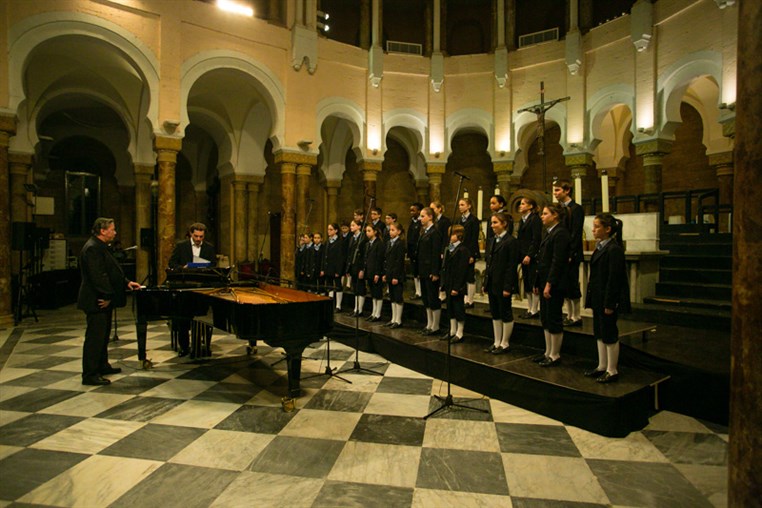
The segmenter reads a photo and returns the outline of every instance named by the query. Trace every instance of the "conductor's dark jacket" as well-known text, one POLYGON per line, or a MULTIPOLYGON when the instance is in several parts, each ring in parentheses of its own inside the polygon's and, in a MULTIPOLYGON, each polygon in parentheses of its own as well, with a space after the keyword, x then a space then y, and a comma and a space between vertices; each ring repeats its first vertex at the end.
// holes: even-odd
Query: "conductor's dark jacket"
MULTIPOLYGON (((193 254, 191 244, 191 240, 186 239, 177 243, 169 260, 168 265, 171 269, 181 268, 188 264, 193 262, 193 254)), ((216 255, 214 246, 204 240, 201 245, 200 257, 209 261, 212 267, 216 265, 216 255)))
POLYGON ((78 296, 77 307, 87 313, 99 312, 104 310, 108 312, 114 307, 122 307, 126 304, 125 290, 129 281, 124 275, 121 267, 113 256, 106 243, 92 235, 85 244, 81 252, 79 262, 81 274, 81 283, 78 296), (107 309, 101 309, 98 305, 98 299, 109 300, 111 303, 107 309))
POLYGON ((569 248, 570 237, 569 232, 562 224, 558 224, 545 236, 540 245, 540 251, 538 261, 537 274, 534 286, 542 292, 547 282, 551 283, 551 288, 566 291, 568 284, 567 277, 567 273, 569 265, 569 248))
POLYGON ((496 236, 491 237, 488 242, 486 249, 486 266, 484 287, 488 293, 496 296, 503 297, 502 292, 507 291, 512 294, 516 292, 518 279, 517 275, 518 251, 518 241, 513 238, 510 234, 506 232, 498 243, 496 236))
POLYGON ((615 309, 622 313, 629 313, 631 308, 624 250, 613 238, 604 247, 593 252, 590 263, 590 275, 585 302, 585 307, 600 311, 604 309, 615 309))

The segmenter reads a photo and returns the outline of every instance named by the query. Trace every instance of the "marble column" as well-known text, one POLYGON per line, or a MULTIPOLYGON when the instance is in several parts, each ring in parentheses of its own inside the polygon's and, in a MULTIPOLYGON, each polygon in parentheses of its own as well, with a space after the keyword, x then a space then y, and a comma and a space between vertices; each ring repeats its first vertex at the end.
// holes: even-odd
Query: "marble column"
POLYGON ((33 161, 33 155, 24 153, 8 153, 8 161, 10 177, 10 200, 11 222, 26 222, 31 221, 32 215, 32 208, 30 205, 32 198, 23 185, 29 183, 29 176, 33 161))
POLYGON ((723 152, 708 155, 709 160, 709 164, 715 171, 717 177, 720 197, 719 198, 719 204, 732 204, 733 200, 734 161, 733 158, 733 152, 723 152))
POLYGON ((248 229, 247 222, 247 182, 239 175, 235 175, 232 183, 233 187, 233 200, 234 218, 232 230, 234 246, 233 253, 233 259, 231 259, 231 264, 239 265, 246 260, 247 250, 248 229))
MULTIPOLYGON (((514 164, 513 161, 506 161, 502 162, 497 162, 493 163, 493 170, 496 175, 496 183, 500 191, 500 195, 509 200, 513 191, 511 183, 511 178, 514 164)), ((491 196, 492 191, 488 191, 491 196)))
POLYGON ((341 180, 330 180, 326 182, 327 194, 327 215, 328 223, 338 223, 338 192, 341 185, 341 180))
MULTIPOLYGON (((11 136, 15 135, 16 129, 16 119, 15 115, 0 114, 0 238, 7 239, 11 238, 11 225, 10 208, 8 154, 9 141, 11 136)), ((11 244, 7 240, 0 243, 0 328, 6 328, 13 325, 13 319, 11 301, 11 244)))
POLYGON ((762 230, 759 219, 762 214, 762 186, 758 183, 762 164, 762 139, 759 135, 759 127, 762 123, 762 80, 758 79, 762 50, 762 40, 759 36, 759 28, 762 24, 762 2, 738 1, 738 64, 735 130, 734 218, 733 231, 733 276, 730 381, 730 405, 728 483, 728 507, 759 506, 762 481, 762 410, 762 371, 760 364, 762 349, 759 333, 762 328, 762 295, 760 291, 762 280, 762 230))
POLYGON ((258 235, 258 209, 260 188, 265 178, 257 175, 252 177, 247 186, 247 190, 248 194, 247 198, 248 210, 247 214, 248 218, 247 225, 247 259, 254 261, 258 259, 259 252, 258 235))
POLYGON ((577 203, 581 205, 584 197, 583 180, 593 165, 593 156, 589 153, 575 153, 571 154, 565 155, 565 165, 570 169, 571 175, 574 180, 574 187, 573 198, 577 203))
POLYGON ((308 211, 310 211, 309 194, 310 180, 312 169, 311 165, 299 164, 296 168, 296 234, 302 234, 311 230, 308 222, 312 217, 308 217, 308 211))
POLYGON ((380 172, 382 168, 382 162, 378 161, 371 161, 365 160, 360 163, 359 169, 362 171, 363 179, 364 196, 363 203, 363 209, 367 210, 370 205, 370 196, 375 196, 376 200, 374 201, 373 206, 379 206, 379 200, 382 196, 377 196, 377 190, 376 186, 377 176, 380 172))
POLYGON ((601 190, 601 208, 595 210, 596 214, 602 212, 611 212, 610 207, 610 200, 611 196, 616 194, 616 185, 618 178, 618 167, 612 167, 610 168, 596 168, 598 176, 600 180, 601 190))
POLYGON ((643 142, 636 143, 636 154, 642 158, 644 173, 644 183, 643 194, 649 194, 661 193, 662 189, 662 174, 663 158, 671 151, 672 141, 661 139, 654 139, 643 142))
POLYGON ((144 248, 140 246, 141 230, 145 228, 151 228, 151 182, 153 178, 155 166, 146 164, 135 164, 133 169, 135 182, 135 237, 139 247, 136 253, 136 281, 143 281, 147 277, 149 269, 150 248, 144 248))
POLYGON ((441 189, 442 178, 445 171, 445 163, 428 163, 426 170, 429 180, 428 179, 429 187, 429 202, 423 204, 427 206, 432 202, 442 200, 441 189))
POLYGON ((415 182, 417 201, 425 205, 426 206, 430 203, 428 193, 428 180, 416 180, 415 182))
POLYGON ((158 231, 157 239, 158 243, 157 254, 157 280, 159 284, 163 283, 166 275, 165 271, 176 241, 176 182, 175 175, 177 160, 177 155, 182 146, 182 139, 162 136, 157 136, 154 140, 154 148, 157 153, 158 169, 158 211, 157 215, 158 231))
POLYGON ((280 251, 280 269, 281 277, 290 280, 294 280, 294 269, 295 237, 296 233, 295 220, 295 210, 294 206, 295 188, 296 164, 287 162, 283 162, 280 166, 281 176, 281 195, 282 199, 280 251))

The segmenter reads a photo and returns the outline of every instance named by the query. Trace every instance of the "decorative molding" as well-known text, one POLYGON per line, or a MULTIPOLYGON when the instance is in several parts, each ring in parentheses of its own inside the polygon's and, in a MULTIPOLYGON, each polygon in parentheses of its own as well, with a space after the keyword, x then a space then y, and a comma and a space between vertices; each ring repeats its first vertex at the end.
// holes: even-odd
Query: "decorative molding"
POLYGON ((494 59, 494 73, 499 88, 504 88, 508 80, 508 50, 504 45, 495 50, 494 59))
POLYGON ((583 167, 585 168, 592 167, 593 163, 593 154, 585 152, 569 154, 564 155, 565 161, 565 166, 572 168, 579 168, 583 167))
POLYGON ((651 40, 653 36, 653 4, 648 0, 638 0, 633 6, 631 10, 631 39, 638 52, 642 52, 648 49, 651 40))
POLYGON ((278 164, 287 163, 298 164, 317 165, 317 155, 303 152, 301 151, 290 151, 285 149, 281 149, 274 153, 274 162, 278 164))
POLYGON ((663 156, 671 152, 673 142, 669 140, 658 138, 639 142, 634 142, 636 150, 636 154, 645 158, 646 156, 654 157, 663 156))
POLYGON ((566 34, 565 53, 565 60, 569 73, 573 76, 577 75, 582 65, 583 52, 582 51, 582 39, 580 31, 575 28, 566 34))
POLYGON ((436 175, 440 175, 440 178, 445 172, 446 163, 427 163, 426 168, 426 172, 430 179, 436 175))
POLYGON ((303 64, 306 61, 309 74, 314 74, 317 64, 317 48, 318 36, 315 30, 302 25, 296 24, 292 30, 292 57, 291 62, 292 66, 296 71, 300 70, 303 64))
POLYGON ((434 52, 431 57, 431 73, 430 78, 434 92, 440 92, 444 79, 444 55, 440 52, 434 52))
POLYGON ((509 175, 513 173, 514 167, 514 161, 504 161, 500 162, 493 162, 493 172, 497 174, 499 179, 502 174, 507 174, 509 175))

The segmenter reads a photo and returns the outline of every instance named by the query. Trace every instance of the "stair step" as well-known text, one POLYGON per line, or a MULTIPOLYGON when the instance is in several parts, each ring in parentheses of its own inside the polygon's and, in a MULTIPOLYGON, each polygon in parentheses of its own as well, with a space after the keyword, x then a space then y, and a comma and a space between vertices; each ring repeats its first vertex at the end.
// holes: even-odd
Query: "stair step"
POLYGON ((689 254, 715 256, 723 256, 732 257, 732 244, 716 243, 687 243, 668 242, 660 241, 659 248, 664 251, 669 251, 670 255, 689 254))
POLYGON ((656 296, 661 297, 698 298, 709 300, 721 300, 730 301, 732 298, 732 286, 724 284, 701 284, 687 283, 665 282, 658 282, 656 285, 656 296))
POLYGON ((698 269, 694 268, 680 267, 660 267, 659 278, 660 282, 697 283, 731 285, 732 281, 732 271, 728 269, 702 268, 698 269))
POLYGON ((709 299, 684 297, 680 298, 671 298, 654 296, 644 298, 644 304, 651 304, 670 307, 678 307, 695 310, 700 309, 704 310, 725 311, 730 312, 732 305, 731 300, 717 300, 709 299))
POLYGON ((710 256, 704 255, 674 254, 661 257, 659 261, 660 265, 660 269, 669 268, 682 268, 705 269, 732 270, 732 258, 727 256, 710 256))
POLYGON ((731 326, 731 302, 724 302, 694 299, 668 300, 654 297, 644 299, 644 304, 633 304, 631 314, 627 315, 627 319, 631 319, 652 322, 658 324, 681 326, 700 329, 729 330, 731 326))

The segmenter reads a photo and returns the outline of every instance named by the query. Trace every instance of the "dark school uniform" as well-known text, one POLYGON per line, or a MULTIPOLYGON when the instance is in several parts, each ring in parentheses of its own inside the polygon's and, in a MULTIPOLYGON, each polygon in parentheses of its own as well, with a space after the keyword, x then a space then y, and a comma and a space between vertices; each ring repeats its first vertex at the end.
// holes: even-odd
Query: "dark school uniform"
POLYGON ((450 235, 449 231, 452 224, 451 220, 443 214, 441 217, 437 218, 434 225, 440 236, 442 240, 443 245, 449 243, 450 235))
POLYGON ((530 263, 526 265, 521 264, 524 286, 524 290, 528 292, 532 291, 537 269, 537 258, 542 237, 542 222, 538 214, 531 211, 525 221, 523 218, 519 223, 517 238, 519 249, 519 254, 518 263, 522 263, 523 259, 528 256, 530 257, 530 263))
POLYGON ((442 244, 442 239, 436 228, 432 225, 426 231, 422 230, 418 243, 417 256, 417 260, 418 272, 421 279, 421 290, 423 303, 425 307, 433 310, 437 310, 441 308, 441 302, 438 295, 439 289, 439 281, 432 280, 432 276, 439 277, 441 268, 442 244))
POLYGON ((631 311, 626 262, 623 248, 613 239, 609 239, 604 245, 593 252, 590 263, 590 273, 584 306, 593 310, 594 334, 595 338, 607 344, 614 344, 618 339, 618 332, 617 321, 619 313, 627 313, 631 311), (613 314, 606 315, 604 309, 613 309, 613 314))
POLYGON ((324 283, 327 291, 341 291, 341 277, 343 268, 345 263, 342 242, 338 237, 333 242, 329 239, 325 246, 321 269, 324 274, 324 283))
POLYGON ((565 205, 567 212, 564 222, 570 236, 569 243, 569 268, 567 272, 568 280, 566 298, 573 299, 577 299, 582 298, 579 281, 579 267, 583 259, 584 254, 582 237, 584 224, 584 211, 581 205, 572 200, 565 205))
POLYGON ((407 256, 410 261, 413 276, 416 277, 418 276, 417 262, 416 261, 418 240, 420 235, 420 220, 411 219, 406 236, 407 252, 407 256))
POLYGON ((384 272, 389 290, 390 301, 394 303, 403 303, 403 289, 405 278, 405 268, 404 264, 405 248, 402 239, 398 238, 391 240, 386 244, 386 251, 384 259, 384 272), (397 279, 398 283, 396 285, 392 284, 392 279, 397 279))
POLYGON ((464 299, 467 289, 468 270, 471 251, 461 242, 453 248, 451 244, 445 252, 442 270, 442 275, 441 286, 447 297, 449 318, 459 321, 464 321, 466 317, 464 299), (458 294, 454 296, 450 293, 455 290, 458 294))
POLYGON ((384 271, 384 249, 383 242, 377 238, 372 241, 368 240, 365 253, 365 266, 364 275, 370 290, 371 297, 374 299, 381 299, 383 296, 383 285, 382 278, 384 271), (374 282, 375 276, 378 276, 378 280, 374 282))
POLYGON ((474 261, 467 266, 467 283, 475 283, 475 264, 476 260, 480 259, 479 242, 480 221, 472 212, 467 216, 461 216, 460 225, 464 227, 464 235, 462 243, 468 251, 470 256, 474 261))
POLYGON ((360 233, 356 238, 352 235, 350 235, 345 271, 351 278, 351 288, 353 293, 357 296, 365 296, 367 292, 367 288, 365 279, 359 279, 359 272, 364 269, 365 261, 365 248, 367 244, 367 239, 364 234, 360 233))
POLYGON ((568 283, 569 255, 569 231, 561 224, 556 224, 541 242, 538 262, 537 273, 534 286, 539 289, 541 322, 543 327, 553 333, 563 333, 562 310, 563 302, 565 297, 568 283), (551 299, 547 299, 542 295, 547 282, 551 284, 551 299))
POLYGON ((516 262, 518 255, 518 242, 506 231, 501 237, 493 236, 488 242, 486 251, 486 263, 484 289, 488 296, 491 316, 493 320, 500 320, 504 322, 513 322, 512 305, 512 296, 517 288, 517 277, 516 262), (502 291, 508 291, 511 295, 504 296, 502 291))

